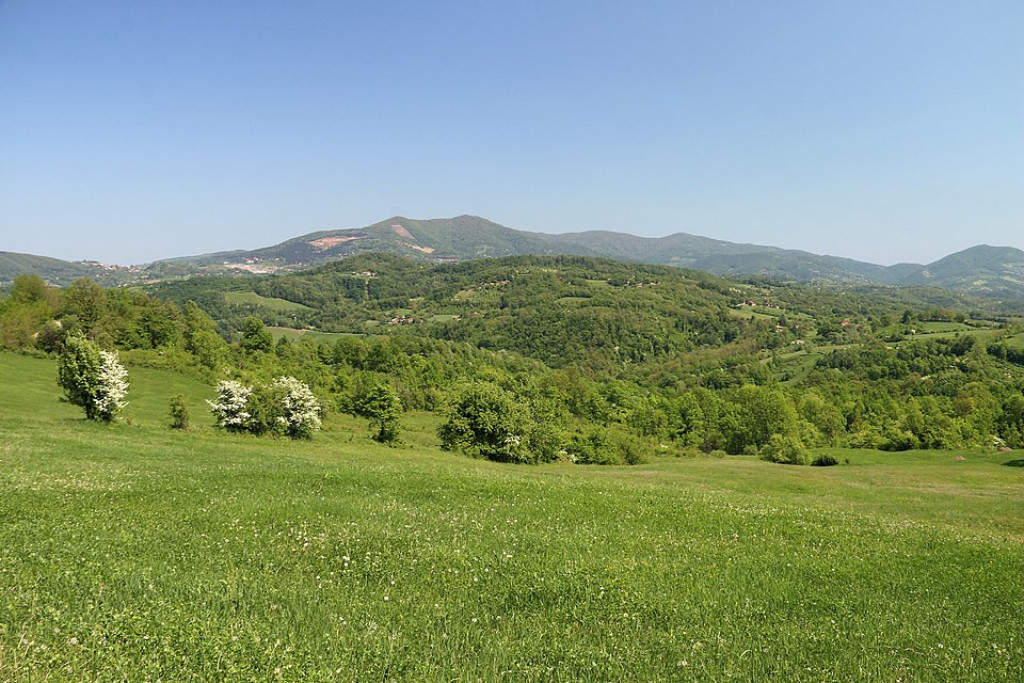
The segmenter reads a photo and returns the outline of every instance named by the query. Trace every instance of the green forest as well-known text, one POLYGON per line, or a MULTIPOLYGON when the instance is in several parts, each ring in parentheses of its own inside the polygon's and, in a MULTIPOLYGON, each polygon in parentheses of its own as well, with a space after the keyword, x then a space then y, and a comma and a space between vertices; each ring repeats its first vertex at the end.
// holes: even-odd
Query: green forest
POLYGON ((442 448, 507 462, 634 463, 660 456, 755 454, 777 462, 831 464, 813 456, 815 447, 890 449, 1024 448, 1024 324, 1019 305, 973 299, 934 288, 833 289, 760 279, 733 280, 674 268, 579 257, 514 257, 429 266, 386 254, 356 256, 305 272, 273 276, 191 278, 139 288, 104 288, 84 278, 64 288, 52 287, 36 276, 19 276, 0 301, 0 345, 26 353, 59 355, 71 334, 118 352, 128 366, 172 369, 190 374, 211 387, 222 379, 265 384, 286 375, 309 386, 325 409, 368 418, 382 440, 401 442, 400 415, 385 439, 381 412, 426 411, 444 417, 437 436, 442 448))

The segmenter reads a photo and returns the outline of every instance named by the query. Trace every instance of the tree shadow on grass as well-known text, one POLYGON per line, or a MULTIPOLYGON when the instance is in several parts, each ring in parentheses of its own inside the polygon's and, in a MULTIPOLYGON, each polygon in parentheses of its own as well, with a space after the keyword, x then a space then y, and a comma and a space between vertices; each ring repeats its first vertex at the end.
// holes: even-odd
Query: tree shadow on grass
POLYGON ((1002 464, 1011 467, 1024 467, 1024 458, 1016 459, 1008 461, 1002 464))

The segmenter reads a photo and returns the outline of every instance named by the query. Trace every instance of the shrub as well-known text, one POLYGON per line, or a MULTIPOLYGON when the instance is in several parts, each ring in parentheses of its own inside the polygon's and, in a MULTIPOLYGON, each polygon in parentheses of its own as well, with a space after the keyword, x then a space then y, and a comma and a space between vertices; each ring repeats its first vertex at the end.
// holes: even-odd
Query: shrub
POLYGON ((479 382, 464 390, 448 409, 446 421, 438 428, 444 450, 458 450, 473 455, 500 462, 533 463, 557 459, 561 445, 559 430, 551 428, 540 419, 531 405, 521 397, 490 382, 479 382))
POLYGON ((584 434, 577 434, 573 436, 566 448, 570 460, 580 464, 603 464, 607 465, 628 464, 637 464, 643 461, 643 448, 640 440, 630 435, 621 433, 601 427, 597 427, 584 434))
POLYGON ((611 450, 608 446, 607 430, 603 428, 595 428, 584 434, 574 434, 566 448, 569 459, 573 462, 581 464, 617 464, 616 460, 612 458, 611 450))
POLYGON ((817 466, 821 467, 828 466, 835 466, 839 464, 838 460, 834 457, 826 454, 827 455, 821 455, 814 459, 811 463, 812 466, 817 466))
POLYGON ((190 418, 189 409, 184 395, 177 395, 170 400, 170 424, 171 428, 182 430, 189 430, 190 422, 190 418))
POLYGON ((127 404, 126 398, 129 386, 126 369, 120 362, 116 352, 101 350, 100 354, 101 360, 95 396, 96 413, 101 420, 110 422, 127 404))
POLYGON ((760 456, 762 460, 782 464, 805 465, 808 461, 808 451, 796 437, 773 434, 769 439, 767 444, 761 449, 760 456))
POLYGON ((322 409, 319 402, 307 385, 293 377, 284 376, 277 379, 271 386, 275 401, 275 427, 291 438, 311 438, 313 433, 320 430, 322 409))
POLYGON ((127 373, 116 352, 100 350, 94 343, 79 335, 67 337, 63 350, 58 359, 58 383, 64 391, 68 401, 84 408, 87 419, 110 422, 127 404, 126 398, 129 386, 127 373))
POLYGON ((207 401, 215 417, 217 426, 232 432, 250 431, 251 423, 252 414, 248 410, 249 400, 253 392, 252 388, 237 381, 229 380, 223 380, 218 383, 217 388, 218 397, 216 401, 207 401))
POLYGON ((218 397, 216 401, 208 401, 216 420, 217 426, 233 432, 250 432, 255 434, 278 433, 294 438, 310 438, 314 432, 320 430, 322 409, 319 402, 307 385, 292 377, 281 377, 268 385, 248 386, 236 381, 228 380, 219 382, 217 387, 218 397))
POLYGON ((527 429, 528 417, 521 402, 512 394, 495 384, 480 382, 466 389, 449 408, 446 421, 439 427, 438 434, 445 450, 458 450, 499 462, 530 462, 532 458, 526 447, 524 436, 527 429))
POLYGON ((353 397, 353 410, 356 414, 369 419, 371 428, 376 428, 378 432, 372 437, 378 442, 390 445, 396 445, 400 444, 399 433, 399 417, 403 410, 402 402, 397 393, 389 383, 378 381, 367 386, 353 397))

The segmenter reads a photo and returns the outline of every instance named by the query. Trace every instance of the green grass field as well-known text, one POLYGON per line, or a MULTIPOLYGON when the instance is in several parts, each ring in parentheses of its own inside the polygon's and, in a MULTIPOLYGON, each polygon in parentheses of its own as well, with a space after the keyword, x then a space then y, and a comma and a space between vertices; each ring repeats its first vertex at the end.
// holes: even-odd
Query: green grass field
POLYGON ((171 373, 131 369, 130 424, 92 425, 59 399, 51 361, 0 353, 0 681, 248 680, 340 681, 1020 681, 1024 676, 1024 466, 1022 454, 837 451, 849 464, 828 468, 776 466, 749 457, 666 459, 635 467, 505 466, 442 453, 434 445, 432 417, 407 416, 406 447, 391 450, 369 441, 364 422, 334 415, 316 440, 301 443, 217 433, 202 409, 210 388, 171 373), (165 428, 168 399, 186 392, 198 428, 185 434, 165 428))
POLYGON ((1024 334, 1019 334, 1014 336, 1007 339, 1006 341, 1008 345, 1018 348, 1024 348, 1024 334))
POLYGON ((922 321, 914 324, 915 329, 921 334, 953 332, 966 332, 974 330, 963 323, 951 321, 922 321))
POLYGON ((759 320, 778 320, 779 314, 774 314, 763 312, 767 310, 760 307, 752 307, 743 305, 743 306, 728 309, 728 314, 734 317, 745 319, 755 318, 759 320))
POLYGON ((308 311, 312 309, 306 305, 277 298, 264 297, 254 292, 249 291, 245 292, 231 291, 224 292, 225 301, 230 304, 234 304, 249 305, 261 307, 274 311, 286 312, 291 311, 308 311))
POLYGON ((302 339, 308 339, 318 342, 326 342, 331 343, 342 337, 363 336, 352 333, 340 333, 324 332, 317 330, 299 329, 275 326, 268 326, 266 329, 270 332, 275 340, 283 337, 291 341, 298 341, 302 339))

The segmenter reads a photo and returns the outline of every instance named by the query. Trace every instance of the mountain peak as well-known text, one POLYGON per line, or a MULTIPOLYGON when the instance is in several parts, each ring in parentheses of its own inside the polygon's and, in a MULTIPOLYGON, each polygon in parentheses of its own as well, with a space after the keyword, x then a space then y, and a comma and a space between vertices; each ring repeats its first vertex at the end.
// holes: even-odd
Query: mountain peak
MULTIPOLYGON (((736 243, 684 233, 654 238, 607 231, 548 234, 511 229, 477 215, 463 214, 450 218, 418 219, 398 215, 362 228, 318 231, 290 239, 279 244, 250 251, 233 251, 164 260, 115 275, 135 281, 204 274, 300 270, 361 253, 384 252, 426 262, 451 262, 476 258, 521 255, 567 255, 608 258, 655 265, 668 265, 728 276, 746 276, 770 273, 772 277, 829 284, 931 285, 975 294, 1013 298, 1024 298, 1024 251, 1016 248, 979 244, 925 265, 903 263, 888 267, 849 259, 769 246, 736 243)), ((41 273, 50 281, 65 284, 77 277, 88 276, 109 284, 110 272, 52 259, 44 263, 39 256, 0 253, 0 284, 22 273, 41 273)))

